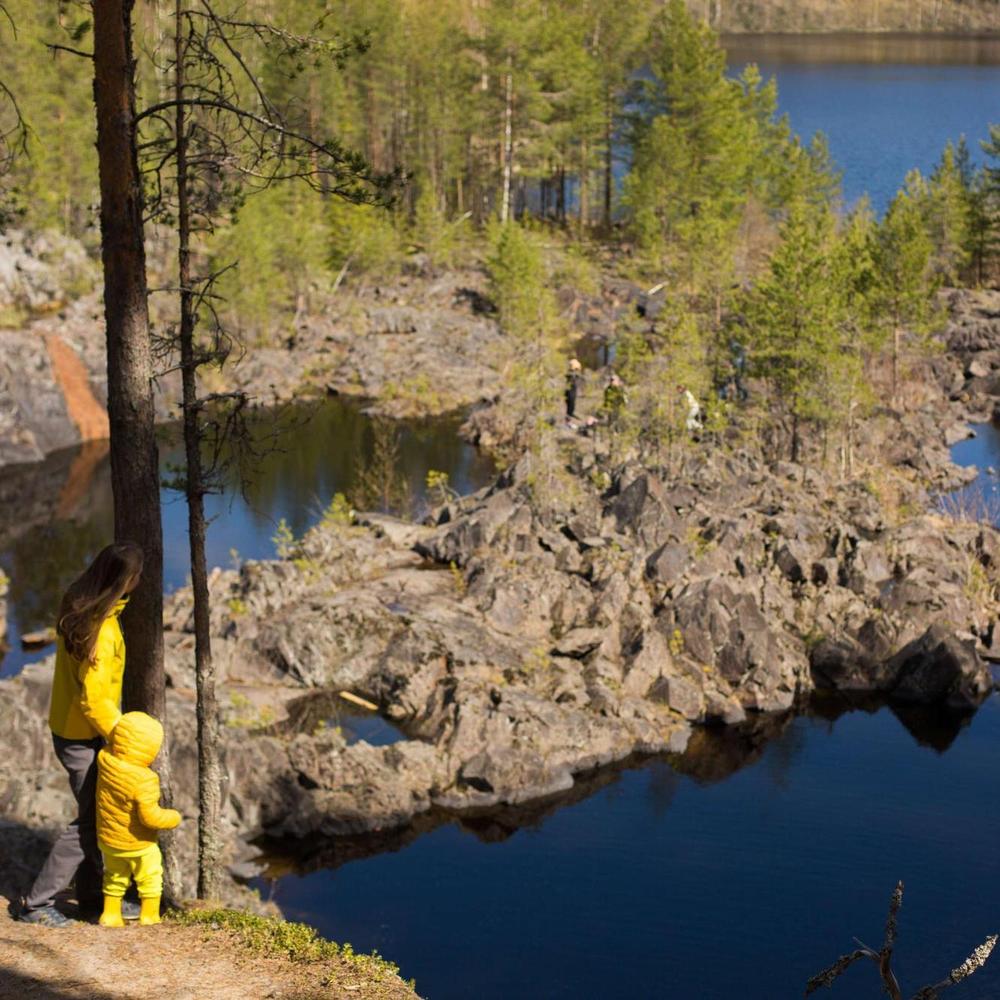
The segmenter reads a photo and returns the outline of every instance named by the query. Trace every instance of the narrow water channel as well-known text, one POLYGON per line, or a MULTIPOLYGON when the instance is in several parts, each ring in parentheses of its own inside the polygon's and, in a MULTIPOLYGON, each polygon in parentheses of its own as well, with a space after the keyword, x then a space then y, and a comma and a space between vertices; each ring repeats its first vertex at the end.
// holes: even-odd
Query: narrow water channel
MULTIPOLYGON (((378 429, 356 403, 332 398, 314 407, 291 409, 284 414, 282 432, 249 471, 245 491, 241 493, 235 472, 230 473, 221 492, 205 499, 210 522, 206 555, 209 566, 230 566, 235 552, 241 558, 273 557, 275 531, 283 518, 297 537, 315 523, 336 492, 351 493, 365 468, 377 479, 391 478, 392 491, 410 514, 419 516, 427 507, 426 473, 432 469, 447 473, 454 489, 469 493, 488 483, 495 472, 492 462, 458 436, 459 416, 395 424, 395 441, 385 442, 395 453, 389 469, 376 469, 372 463, 378 429)), ((18 639, 21 633, 50 625, 60 596, 70 580, 113 535, 113 513, 107 446, 102 443, 57 454, 36 465, 4 470, 0 482, 0 566, 11 580, 8 601, 8 653, 0 661, 0 676, 9 676, 51 650, 22 651, 18 639)), ((189 567, 186 506, 177 491, 161 490, 164 539, 164 588, 169 592, 188 581, 189 567)), ((161 470, 166 479, 182 456, 168 431, 161 452, 161 470)))

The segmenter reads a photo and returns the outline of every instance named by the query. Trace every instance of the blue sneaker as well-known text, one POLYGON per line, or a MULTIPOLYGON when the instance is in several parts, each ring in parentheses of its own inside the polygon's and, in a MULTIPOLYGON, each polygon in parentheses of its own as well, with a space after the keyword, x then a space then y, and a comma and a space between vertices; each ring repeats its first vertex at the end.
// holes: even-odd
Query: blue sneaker
POLYGON ((69 918, 54 907, 51 905, 29 910, 23 907, 17 917, 18 921, 54 928, 63 928, 74 925, 78 922, 69 918))

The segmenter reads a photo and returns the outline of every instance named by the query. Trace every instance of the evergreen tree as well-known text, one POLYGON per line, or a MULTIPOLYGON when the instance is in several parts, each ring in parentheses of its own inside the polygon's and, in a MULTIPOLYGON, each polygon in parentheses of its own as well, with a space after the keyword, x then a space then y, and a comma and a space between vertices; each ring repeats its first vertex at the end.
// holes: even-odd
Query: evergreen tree
POLYGON ((955 146, 949 141, 928 182, 925 210, 925 222, 934 247, 933 269, 942 281, 949 284, 957 284, 969 264, 972 210, 970 195, 955 146))
POLYGON ((934 269, 934 245, 927 227, 925 209, 929 195, 926 182, 917 170, 907 176, 904 187, 894 198, 878 228, 875 252, 878 283, 873 295, 885 338, 888 342, 891 360, 892 403, 898 406, 902 353, 908 342, 920 348, 926 345, 928 336, 940 323, 940 313, 933 296, 941 281, 934 269))
POLYGON ((833 335, 841 326, 845 301, 834 252, 836 242, 835 219, 829 208, 800 199, 792 204, 781 230, 781 242, 770 260, 768 271, 746 297, 745 310, 751 364, 758 375, 766 379, 780 408, 791 418, 790 458, 797 462, 801 455, 803 420, 829 421, 834 406, 839 405, 838 388, 831 383, 831 374, 840 364, 839 337, 833 335))

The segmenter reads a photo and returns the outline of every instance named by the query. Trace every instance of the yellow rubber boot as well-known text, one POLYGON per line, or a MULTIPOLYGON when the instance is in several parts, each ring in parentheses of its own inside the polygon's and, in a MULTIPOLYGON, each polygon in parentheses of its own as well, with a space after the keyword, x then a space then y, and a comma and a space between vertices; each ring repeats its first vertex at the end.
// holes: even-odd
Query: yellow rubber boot
POLYGON ((139 921, 140 925, 151 925, 161 923, 160 912, 160 896, 156 897, 145 897, 140 899, 140 912, 139 921))
POLYGON ((121 897, 117 897, 105 895, 103 912, 99 919, 99 925, 107 927, 124 927, 124 922, 121 911, 122 901, 121 897))

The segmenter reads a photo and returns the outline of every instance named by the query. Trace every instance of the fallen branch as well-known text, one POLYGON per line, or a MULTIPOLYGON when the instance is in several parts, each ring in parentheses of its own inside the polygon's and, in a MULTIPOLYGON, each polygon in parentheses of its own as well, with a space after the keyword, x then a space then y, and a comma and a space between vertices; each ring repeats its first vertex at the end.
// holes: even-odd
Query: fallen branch
MULTIPOLYGON (((903 1000, 902 991, 891 968, 891 959, 896 937, 898 913, 902 902, 903 883, 899 881, 891 897, 883 946, 878 952, 858 940, 859 948, 839 958, 830 966, 810 979, 806 984, 805 993, 806 998, 823 987, 831 987, 837 978, 858 960, 868 958, 878 966, 884 992, 893 1000, 903 1000)), ((969 977, 986 963, 998 940, 997 935, 991 935, 959 966, 951 971, 948 977, 939 983, 922 987, 910 1000, 938 1000, 940 991, 969 977)))

